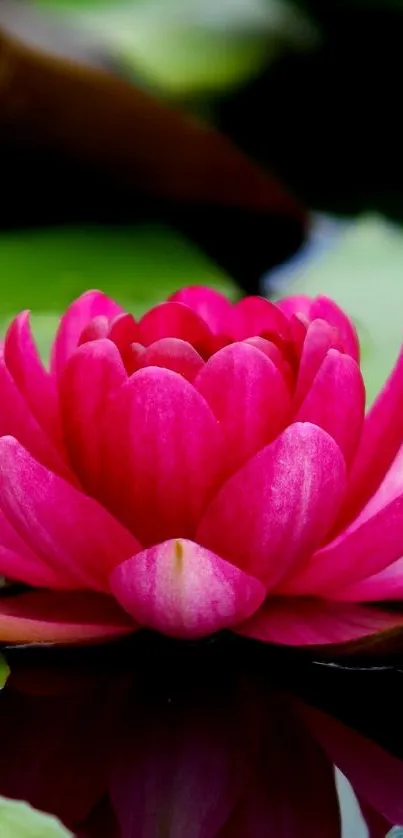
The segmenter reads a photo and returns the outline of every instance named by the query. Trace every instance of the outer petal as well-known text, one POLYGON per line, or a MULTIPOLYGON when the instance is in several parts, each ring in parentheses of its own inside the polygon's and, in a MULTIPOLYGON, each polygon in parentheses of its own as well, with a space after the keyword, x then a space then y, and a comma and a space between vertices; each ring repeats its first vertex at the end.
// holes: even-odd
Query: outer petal
POLYGON ((366 417, 360 443, 353 462, 349 477, 348 489, 339 524, 340 529, 354 518, 377 489, 391 465, 403 441, 403 348, 394 369, 385 385, 366 417))
POLYGON ((87 292, 74 301, 69 307, 61 319, 52 349, 51 366, 52 372, 59 378, 69 357, 78 346, 80 337, 85 327, 92 319, 104 315, 110 320, 122 312, 122 308, 114 301, 101 292, 96 290, 87 292))
POLYGON ((16 440, 10 437, 0 438, 0 507, 20 535, 48 566, 54 569, 57 576, 61 570, 61 578, 67 578, 66 588, 93 587, 99 590, 106 590, 106 577, 115 565, 139 550, 140 546, 134 537, 127 531, 95 501, 81 493, 68 483, 36 462, 16 440))
POLYGON ((0 643, 46 643, 77 644, 103 641, 131 633, 137 628, 133 621, 119 608, 111 597, 91 592, 79 592, 59 593, 39 591, 12 597, 0 597, 0 643))
POLYGON ((345 463, 339 448, 331 437, 319 428, 308 424, 293 424, 274 442, 260 452, 224 484, 208 508, 197 532, 197 540, 205 546, 264 581, 270 589, 289 572, 295 563, 299 564, 324 537, 335 519, 343 494, 345 483, 345 463))
POLYGON ((169 337, 175 337, 191 343, 202 355, 209 354, 209 350, 212 339, 212 333, 206 322, 196 313, 183 303, 175 302, 164 302, 149 310, 141 319, 139 323, 139 341, 147 346, 162 338, 169 337))
POLYGON ((380 602, 388 600, 403 600, 403 558, 400 558, 387 567, 382 571, 374 575, 336 590, 332 592, 332 598, 343 601, 358 602, 380 602))
POLYGON ((352 322, 345 312, 331 299, 324 296, 319 296, 313 300, 309 315, 311 320, 318 318, 322 318, 337 329, 345 352, 352 356, 358 363, 360 359, 360 350, 358 336, 355 328, 352 322))
POLYGON ((18 581, 37 587, 46 587, 57 588, 66 584, 69 577, 64 579, 62 571, 58 574, 43 561, 38 555, 33 552, 19 535, 2 512, 0 512, 0 575, 18 581))
POLYGON ((389 613, 379 609, 357 605, 320 600, 298 598, 268 599, 265 604, 250 620, 235 629, 236 633, 268 643, 298 647, 330 647, 330 651, 333 655, 340 652, 351 653, 375 649, 393 639, 394 634, 399 635, 399 647, 403 649, 403 614, 389 613))
POLYGON ((349 463, 358 445, 364 419, 365 401, 365 387, 360 369, 351 357, 340 353, 332 348, 327 354, 316 376, 308 393, 297 414, 297 420, 311 422, 323 428, 336 440, 346 459, 349 463))
POLYGON ((194 542, 174 539, 144 551, 115 568, 110 578, 111 589, 119 603, 140 624, 174 637, 193 638, 207 636, 242 621, 255 612, 265 598, 265 589, 260 582, 194 542))
POLYGON ((192 537, 201 513, 221 471, 222 435, 218 424, 205 400, 183 377, 169 370, 153 367, 149 367, 135 373, 121 388, 106 412, 104 426, 104 453, 103 500, 125 524, 133 530, 145 546, 176 536, 192 537))
POLYGON ((232 317, 233 321, 232 332, 232 336, 234 340, 243 340, 247 338, 259 335, 268 336, 272 334, 284 338, 288 335, 288 322, 286 317, 283 313, 276 305, 261 297, 245 297, 233 306, 233 312, 232 317))
POLYGON ((192 382, 204 365, 204 361, 199 354, 190 343, 176 338, 162 338, 147 347, 140 357, 138 368, 142 368, 152 365, 169 369, 180 374, 189 381, 192 382))
POLYGON ((21 394, 0 353, 0 395, 1 399, 0 420, 0 437, 5 435, 12 434, 41 462, 56 472, 69 476, 69 468, 48 436, 35 419, 25 399, 21 394))
POLYGON ((344 597, 339 591, 369 577, 383 570, 400 558, 403 554, 403 450, 380 488, 356 520, 342 533, 329 544, 316 553, 308 564, 292 582, 286 592, 294 593, 319 593, 332 597, 344 597))
POLYGON ((207 324, 213 334, 224 334, 229 333, 230 325, 232 318, 232 305, 228 299, 222 294, 216 290, 208 287, 198 286, 189 286, 174 293, 169 299, 174 302, 178 302, 186 305, 201 317, 207 324))
POLYGON ((99 489, 100 449, 100 431, 108 398, 128 379, 117 347, 110 340, 101 339, 83 345, 72 354, 65 367, 60 383, 60 395, 65 443, 73 468, 87 490, 95 495, 99 489))
POLYGON ((5 362, 20 392, 24 397, 35 419, 56 446, 60 448, 62 440, 60 414, 56 385, 52 376, 45 370, 40 359, 39 354, 31 333, 29 318, 29 312, 25 311, 18 315, 11 324, 6 334, 4 346, 4 356, 5 362))
POLYGON ((244 343, 237 343, 226 347, 211 357, 195 379, 194 386, 205 398, 222 427, 228 452, 228 464, 231 471, 235 471, 244 461, 273 439, 285 426, 290 415, 291 401, 289 390, 280 371, 275 364, 258 349, 244 343))

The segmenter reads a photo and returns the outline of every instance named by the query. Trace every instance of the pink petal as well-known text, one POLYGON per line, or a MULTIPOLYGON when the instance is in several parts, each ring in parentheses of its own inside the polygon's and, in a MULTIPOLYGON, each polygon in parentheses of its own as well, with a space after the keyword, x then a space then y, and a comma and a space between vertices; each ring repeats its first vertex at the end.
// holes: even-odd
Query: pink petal
POLYGON ((110 578, 111 589, 119 603, 140 624, 174 637, 193 638, 207 636, 242 621, 255 612, 265 598, 265 589, 260 582, 194 542, 172 539, 142 552, 115 568, 110 578))
POLYGON ((359 441, 364 419, 365 401, 365 387, 360 369, 351 357, 340 353, 332 348, 327 354, 314 380, 310 389, 295 418, 299 421, 311 422, 323 428, 336 440, 348 463, 351 459, 357 447, 359 441))
POLYGON ((403 555, 403 450, 378 491, 353 523, 329 544, 317 552, 299 575, 294 578, 286 589, 287 593, 319 594, 339 598, 339 590, 353 585, 385 569, 403 555))
POLYGON ((286 316, 283 313, 276 305, 261 297, 245 297, 233 306, 232 315, 233 324, 232 333, 233 339, 239 341, 257 335, 261 335, 266 336, 272 334, 285 338, 288 334, 288 324, 286 316))
POLYGON ((180 374, 189 381, 192 382, 201 368, 204 366, 204 362, 199 354, 190 343, 176 338, 163 338, 149 345, 142 354, 140 358, 138 368, 143 368, 147 366, 157 366, 169 369, 180 374))
POLYGON ((294 379, 294 373, 290 363, 285 358, 282 352, 277 345, 270 341, 259 336, 245 339, 244 343, 253 346, 264 354, 273 361, 276 366, 282 374, 290 390, 293 391, 295 382, 294 379))
POLYGON ((104 315, 99 315, 93 318, 84 328, 81 334, 77 345, 80 346, 90 341, 93 341, 107 337, 109 332, 109 319, 104 315))
POLYGON ((348 489, 339 524, 340 528, 353 519, 367 501, 375 492, 392 463, 403 441, 403 426, 402 422, 403 408, 403 348, 395 367, 380 394, 366 416, 360 443, 353 462, 349 477, 348 489))
POLYGON ((25 311, 15 318, 7 331, 4 346, 4 359, 7 367, 37 422, 57 447, 61 448, 61 428, 60 413, 56 385, 54 380, 43 366, 36 346, 31 333, 29 318, 29 312, 25 311))
POLYGON ((34 587, 46 587, 57 588, 66 584, 66 579, 63 579, 63 573, 57 574, 36 554, 32 551, 8 521, 4 514, 0 511, 0 576, 28 584, 34 587))
POLYGON ((336 330, 331 327, 324 320, 316 320, 309 325, 303 344, 298 373, 295 397, 296 405, 299 407, 307 395, 318 372, 329 350, 333 348, 339 348, 336 330))
POLYGON ((103 641, 128 634, 136 630, 136 626, 118 606, 111 597, 91 592, 79 592, 59 593, 42 591, 21 594, 17 596, 0 598, 0 641, 4 643, 46 643, 77 644, 103 641))
POLYGON ((64 460, 45 432, 39 425, 32 413, 25 398, 21 394, 14 380, 5 363, 4 359, 0 354, 0 391, 1 399, 0 422, 0 437, 9 434, 14 436, 41 462, 51 469, 70 478, 68 465, 64 460))
POLYGON ((109 339, 115 343, 118 348, 127 371, 129 374, 133 371, 133 349, 134 345, 138 346, 141 352, 144 350, 143 346, 137 343, 139 338, 139 327, 132 314, 127 313, 123 313, 115 317, 110 326, 108 335, 109 339))
POLYGON ((313 300, 311 297, 304 295, 294 295, 276 301, 276 306, 285 314, 287 318, 291 318, 294 315, 302 315, 310 319, 310 313, 313 300))
POLYGON ((176 536, 192 537, 197 522, 222 468, 222 435, 218 424, 206 402, 188 381, 173 371, 154 367, 148 367, 135 373, 120 389, 105 411, 103 459, 104 457, 103 497, 106 504, 138 537, 145 546, 176 536))
POLYGON ((287 428, 277 440, 254 456, 248 463, 226 482, 210 504, 197 531, 197 541, 250 573, 262 579, 270 589, 320 543, 336 517, 345 487, 345 463, 339 448, 331 437, 320 428, 309 424, 295 424, 287 428))
POLYGON ((386 817, 390 824, 403 824, 403 764, 402 760, 386 751, 378 744, 344 725, 337 719, 307 706, 301 708, 300 713, 313 735, 327 755, 347 777, 360 800, 364 801, 379 813, 386 817))
POLYGON ((191 286, 179 290, 170 297, 170 301, 185 304, 201 317, 207 324, 214 335, 228 332, 232 317, 232 305, 228 299, 222 294, 216 290, 208 287, 198 286, 191 286))
POLYGON ((70 305, 62 317, 53 345, 51 363, 52 372, 59 378, 69 357, 77 347, 83 330, 91 320, 101 315, 111 319, 122 312, 122 308, 114 301, 101 292, 94 290, 83 294, 70 305))
POLYGON ((332 598, 343 601, 360 602, 380 602, 388 600, 403 600, 403 558, 400 558, 378 573, 374 575, 336 590, 332 592, 332 598))
POLYGON ((72 466, 87 490, 94 495, 99 490, 100 452, 100 431, 108 398, 128 379, 117 347, 109 339, 101 339, 81 346, 73 353, 66 365, 60 381, 60 395, 65 442, 72 466))
POLYGON ((395 633, 399 635, 399 646, 403 649, 403 614, 391 613, 371 607, 321 600, 291 597, 282 599, 268 599, 261 609, 249 620, 235 629, 236 633, 268 643, 298 647, 330 647, 331 654, 336 654, 336 650, 347 652, 374 650, 394 637, 395 633))
POLYGON ((212 338, 212 332, 204 320, 187 306, 178 302, 164 302, 149 310, 141 319, 139 325, 139 341, 147 346, 162 338, 175 337, 190 343, 203 355, 209 351, 212 338))
POLYGON ((318 318, 325 320, 332 326, 336 328, 340 337, 344 351, 353 357, 359 364, 360 356, 360 349, 358 337, 356 330, 351 320, 341 308, 331 299, 324 296, 319 296, 312 301, 309 316, 311 320, 318 318))
POLYGON ((221 425, 227 446, 229 467, 232 472, 275 437, 285 426, 290 416, 291 402, 290 394, 283 377, 274 363, 258 349, 245 343, 235 343, 221 350, 209 359, 194 381, 194 386, 205 398, 221 425))
POLYGON ((0 507, 20 536, 40 558, 56 572, 68 588, 92 587, 98 590, 107 590, 106 578, 115 565, 137 552, 141 548, 133 536, 93 499, 85 495, 35 461, 27 451, 12 437, 3 437, 0 441, 0 507))

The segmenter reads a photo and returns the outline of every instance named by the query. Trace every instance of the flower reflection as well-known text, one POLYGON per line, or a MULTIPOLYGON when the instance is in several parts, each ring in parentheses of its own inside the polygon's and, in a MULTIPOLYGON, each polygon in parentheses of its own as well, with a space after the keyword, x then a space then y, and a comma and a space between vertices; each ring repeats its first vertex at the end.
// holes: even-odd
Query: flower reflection
POLYGON ((335 673, 332 693, 333 715, 318 708, 329 704, 329 679, 311 666, 309 673, 301 668, 293 690, 281 671, 273 682, 263 675, 270 658, 245 662, 238 653, 236 668, 225 644, 207 645, 196 652, 175 644, 137 640, 136 669, 132 671, 118 661, 105 665, 105 651, 95 651, 70 665, 70 657, 39 659, 31 654, 14 653, 10 681, 0 697, 2 752, 0 767, 0 795, 26 800, 34 806, 57 816, 80 838, 261 838, 272 835, 281 838, 383 838, 394 824, 403 822, 403 762, 399 759, 397 741, 394 755, 382 745, 378 727, 376 742, 336 718, 334 690, 345 691, 344 673, 335 673), (335 765, 351 784, 360 807, 362 831, 342 831, 342 814, 335 774, 335 765), (297 696, 303 682, 311 684, 314 695, 297 696))

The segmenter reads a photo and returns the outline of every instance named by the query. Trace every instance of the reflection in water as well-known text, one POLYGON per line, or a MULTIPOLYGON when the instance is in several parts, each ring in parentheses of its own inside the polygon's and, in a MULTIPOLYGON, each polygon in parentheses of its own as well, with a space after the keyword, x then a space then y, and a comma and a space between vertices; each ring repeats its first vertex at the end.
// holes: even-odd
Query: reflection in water
POLYGON ((36 808, 55 814, 80 838, 318 838, 383 838, 394 824, 403 823, 403 734, 399 731, 402 673, 357 673, 307 664, 291 656, 273 659, 273 652, 255 645, 221 641, 198 644, 181 644, 142 636, 123 646, 81 653, 14 652, 11 658, 11 677, 0 697, 1 750, 0 795, 27 800, 36 808))

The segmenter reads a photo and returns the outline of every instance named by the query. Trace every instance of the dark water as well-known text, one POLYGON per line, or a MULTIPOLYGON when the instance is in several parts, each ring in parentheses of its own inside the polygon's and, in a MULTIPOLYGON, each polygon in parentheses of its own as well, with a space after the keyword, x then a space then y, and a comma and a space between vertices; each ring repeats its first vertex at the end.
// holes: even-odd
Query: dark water
POLYGON ((0 698, 1 751, 0 766, 0 796, 27 800, 35 807, 58 816, 78 838, 292 838, 385 838, 392 826, 403 822, 403 671, 382 669, 354 671, 316 664, 295 655, 278 655, 258 644, 224 639, 200 644, 178 644, 143 635, 122 646, 65 652, 20 650, 8 655, 12 674, 0 698))

